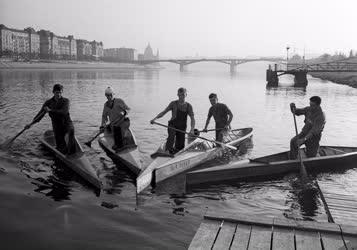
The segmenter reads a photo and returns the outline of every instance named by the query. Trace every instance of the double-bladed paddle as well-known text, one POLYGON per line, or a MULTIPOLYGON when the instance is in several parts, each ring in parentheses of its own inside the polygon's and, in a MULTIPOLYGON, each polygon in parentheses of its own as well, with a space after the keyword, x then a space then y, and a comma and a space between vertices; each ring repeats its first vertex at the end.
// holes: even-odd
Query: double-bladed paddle
MULTIPOLYGON (((195 136, 198 138, 211 142, 215 143, 228 148, 235 150, 237 150, 237 148, 233 146, 220 142, 213 140, 208 139, 200 136, 195 136)), ((154 124, 167 128, 180 132, 186 134, 191 135, 191 134, 185 131, 181 130, 168 126, 165 125, 154 121, 153 124, 154 124)))

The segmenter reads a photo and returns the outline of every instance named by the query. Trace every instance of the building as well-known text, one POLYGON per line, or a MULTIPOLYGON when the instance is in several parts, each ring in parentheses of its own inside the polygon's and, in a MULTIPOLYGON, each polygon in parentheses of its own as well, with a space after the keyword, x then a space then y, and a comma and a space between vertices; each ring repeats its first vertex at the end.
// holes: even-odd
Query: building
POLYGON ((23 30, 19 30, 6 27, 5 25, 1 24, 0 27, 0 56, 19 57, 29 59, 34 58, 38 58, 40 53, 40 38, 33 28, 27 28, 23 30))
POLYGON ((40 30, 38 33, 40 37, 40 57, 46 59, 77 59, 77 47, 76 40, 71 36, 64 37, 60 36, 57 36, 53 33, 49 31, 44 30, 40 30))
POLYGON ((78 60, 91 60, 92 58, 92 45, 89 41, 81 39, 80 39, 78 40, 77 41, 77 56, 78 60))
POLYGON ((104 54, 103 47, 103 43, 101 42, 92 41, 91 43, 92 49, 92 58, 96 60, 98 60, 102 58, 103 58, 104 54))
POLYGON ((135 49, 131 48, 110 48, 104 50, 104 56, 105 60, 110 61, 132 61, 137 60, 137 54, 135 49))
POLYGON ((156 57, 153 53, 153 51, 150 45, 150 43, 149 43, 144 52, 144 54, 139 54, 138 56, 138 60, 159 60, 159 50, 157 50, 156 57))

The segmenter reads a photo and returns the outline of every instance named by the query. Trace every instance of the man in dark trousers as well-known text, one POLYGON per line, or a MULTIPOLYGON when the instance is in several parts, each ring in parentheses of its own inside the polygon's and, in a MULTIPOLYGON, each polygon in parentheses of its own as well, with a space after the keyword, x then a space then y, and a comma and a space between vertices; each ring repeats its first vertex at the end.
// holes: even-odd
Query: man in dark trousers
POLYGON ((230 129, 230 124, 233 118, 233 115, 230 109, 225 104, 221 103, 218 102, 218 99, 217 94, 213 93, 209 94, 209 98, 211 105, 208 114, 205 127, 202 132, 207 132, 207 128, 209 124, 211 117, 213 116, 215 121, 216 137, 216 141, 221 142, 223 141, 223 136, 224 132, 230 129))
POLYGON ((317 154, 319 148, 319 144, 324 126, 326 122, 324 114, 320 106, 321 102, 321 98, 318 96, 314 96, 310 98, 310 106, 300 109, 296 108, 295 103, 291 103, 290 106, 291 112, 296 115, 305 115, 304 126, 301 131, 298 135, 293 137, 290 142, 290 159, 297 159, 299 147, 304 143, 306 147, 306 157, 315 157, 317 154))
MULTIPOLYGON (((63 86, 60 84, 55 84, 53 87, 53 97, 45 102, 39 112, 34 118, 32 124, 37 123, 48 113, 51 119, 52 123, 53 131, 55 136, 56 148, 61 152, 68 155, 73 154, 76 152, 75 140, 74 135, 74 129, 72 121, 70 117, 69 111, 69 107, 70 101, 66 98, 62 97, 63 90, 63 86), (66 143, 65 138, 66 133, 68 136, 68 144, 66 143)), ((29 128, 33 125, 29 124, 25 128, 29 128)))
POLYGON ((129 129, 130 123, 129 118, 125 117, 127 113, 130 109, 124 101, 123 99, 114 97, 115 94, 113 89, 110 87, 105 88, 105 95, 107 99, 104 105, 102 115, 102 124, 100 130, 104 128, 107 122, 110 122, 110 127, 112 131, 114 140, 114 144, 112 147, 113 150, 117 150, 121 149, 124 145, 124 136, 125 130, 129 129))
MULTIPOLYGON (((168 126, 184 131, 186 131, 187 125, 187 116, 189 116, 191 121, 191 129, 190 133, 194 135, 195 121, 193 109, 191 104, 185 101, 187 94, 187 90, 184 88, 179 88, 177 94, 178 100, 173 101, 160 113, 153 119, 150 121, 152 125, 155 120, 164 116, 167 112, 172 111, 172 118, 168 121, 168 126)), ((168 128, 168 136, 166 144, 166 150, 171 154, 173 154, 184 148, 185 144, 185 134, 168 128), (173 146, 175 142, 175 147, 173 146)))

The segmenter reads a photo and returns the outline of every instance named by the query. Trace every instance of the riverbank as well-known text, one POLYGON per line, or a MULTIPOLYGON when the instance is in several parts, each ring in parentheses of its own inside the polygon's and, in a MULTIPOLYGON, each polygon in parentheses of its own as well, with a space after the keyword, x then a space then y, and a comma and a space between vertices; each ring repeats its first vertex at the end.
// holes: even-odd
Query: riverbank
POLYGON ((77 61, 70 61, 48 60, 35 60, 27 62, 16 61, 4 60, 0 60, 0 70, 9 70, 14 69, 18 70, 19 69, 23 70, 30 69, 61 69, 65 70, 74 69, 160 69, 164 67, 155 65, 138 65, 122 63, 97 62, 77 61))
POLYGON ((357 73, 350 73, 346 72, 340 73, 331 72, 319 73, 313 72, 315 73, 309 73, 311 76, 325 80, 331 81, 336 83, 341 84, 347 85, 352 87, 357 88, 357 73))

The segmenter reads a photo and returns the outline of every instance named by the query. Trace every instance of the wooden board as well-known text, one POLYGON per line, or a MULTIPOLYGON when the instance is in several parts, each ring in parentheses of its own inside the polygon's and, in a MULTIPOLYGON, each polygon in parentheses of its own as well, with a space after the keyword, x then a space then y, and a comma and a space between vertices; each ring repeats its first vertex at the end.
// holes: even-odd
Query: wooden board
POLYGON ((322 242, 322 243, 324 247, 324 250, 332 250, 341 249, 345 249, 344 242, 341 236, 342 235, 336 234, 326 233, 322 233, 320 234, 322 242))
POLYGON ((213 249, 217 250, 228 249, 229 249, 230 246, 232 242, 232 240, 236 230, 236 224, 229 222, 223 222, 223 224, 220 230, 214 245, 213 249))
POLYGON ((242 224, 238 224, 236 230, 231 247, 231 250, 246 250, 249 244, 250 237, 251 231, 251 226, 242 224))
POLYGON ((357 237, 348 236, 344 236, 344 241, 348 250, 353 250, 357 249, 357 237))
POLYGON ((296 250, 318 250, 322 249, 318 232, 313 232, 299 231, 295 231, 296 243, 296 250))
POLYGON ((287 229, 275 227, 274 226, 273 233, 272 250, 295 250, 294 241, 294 230, 291 229, 287 229))
POLYGON ((252 226, 251 234, 249 244, 249 250, 270 250, 271 239, 272 233, 272 228, 270 227, 252 226))
POLYGON ((216 238, 216 236, 220 228, 221 222, 217 221, 205 220, 206 221, 202 222, 191 243, 188 249, 190 250, 207 249, 211 249, 216 238))

